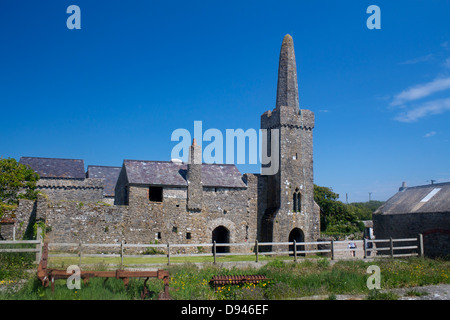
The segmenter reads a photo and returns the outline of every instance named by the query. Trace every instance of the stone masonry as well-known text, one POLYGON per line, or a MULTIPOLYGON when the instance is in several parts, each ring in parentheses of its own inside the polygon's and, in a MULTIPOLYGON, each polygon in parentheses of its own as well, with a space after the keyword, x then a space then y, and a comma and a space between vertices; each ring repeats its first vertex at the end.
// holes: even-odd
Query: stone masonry
MULTIPOLYGON (((22 200, 14 215, 17 238, 24 234, 27 225, 43 220, 48 228, 47 239, 53 242, 117 243, 123 240, 129 243, 208 243, 214 241, 227 243, 265 241, 316 241, 319 237, 319 207, 314 203, 313 186, 313 139, 314 115, 311 111, 299 108, 297 72, 292 36, 286 35, 282 43, 279 62, 276 108, 261 115, 261 129, 267 129, 267 141, 271 141, 273 129, 277 131, 276 151, 269 148, 270 153, 278 154, 279 170, 272 174, 241 174, 233 164, 202 164, 202 149, 194 140, 190 149, 189 162, 124 160, 122 168, 115 170, 114 204, 105 200, 104 180, 90 177, 73 169, 66 169, 63 164, 80 166, 80 161, 55 161, 61 174, 57 180, 51 177, 48 159, 26 158, 31 166, 44 167, 46 176, 38 182, 39 188, 46 196, 40 196, 37 202, 22 200)), ((238 250, 234 246, 223 250, 238 250)), ((97 171, 107 172, 101 166, 97 171)), ((111 178, 107 183, 111 189, 111 178)))

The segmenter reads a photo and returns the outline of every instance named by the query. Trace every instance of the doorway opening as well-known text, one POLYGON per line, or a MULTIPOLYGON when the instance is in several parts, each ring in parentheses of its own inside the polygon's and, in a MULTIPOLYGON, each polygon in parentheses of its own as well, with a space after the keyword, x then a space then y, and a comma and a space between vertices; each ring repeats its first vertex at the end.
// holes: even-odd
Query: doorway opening
MULTIPOLYGON (((213 243, 215 240, 216 244, 229 243, 230 241, 230 233, 228 229, 226 227, 222 226, 218 226, 213 230, 212 235, 212 239, 213 243)), ((229 253, 230 251, 230 247, 228 246, 217 246, 216 249, 216 253, 229 253)))
MULTIPOLYGON (((300 242, 304 242, 304 235, 303 231, 299 228, 293 228, 289 235, 289 242, 293 242, 294 240, 298 243, 300 242)), ((305 256, 305 254, 303 253, 299 253, 299 251, 301 251, 305 250, 305 247, 306 246, 297 244, 296 247, 297 256, 305 256)), ((294 245, 290 245, 289 247, 289 251, 294 251, 294 245)), ((294 253, 290 254, 293 255, 293 254, 294 253)))

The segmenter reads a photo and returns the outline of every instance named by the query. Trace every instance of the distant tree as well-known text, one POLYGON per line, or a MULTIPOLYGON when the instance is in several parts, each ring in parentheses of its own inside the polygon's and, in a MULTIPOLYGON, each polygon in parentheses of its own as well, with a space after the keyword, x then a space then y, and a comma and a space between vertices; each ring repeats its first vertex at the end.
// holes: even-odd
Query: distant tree
POLYGON ((340 233, 350 233, 358 231, 361 231, 362 226, 358 221, 357 211, 355 207, 345 204, 338 200, 339 194, 333 192, 331 188, 314 185, 314 199, 321 209, 321 231, 340 233))
POLYGON ((350 205, 354 208, 355 212, 358 217, 359 220, 371 220, 373 212, 375 212, 380 206, 384 204, 384 201, 380 201, 373 200, 366 202, 359 202, 351 203, 350 205))
POLYGON ((14 159, 9 158, 5 159, 0 159, 0 203, 4 205, 13 205, 18 203, 19 199, 28 199, 33 200, 37 198, 36 183, 39 179, 39 175, 29 167, 18 162, 14 159))

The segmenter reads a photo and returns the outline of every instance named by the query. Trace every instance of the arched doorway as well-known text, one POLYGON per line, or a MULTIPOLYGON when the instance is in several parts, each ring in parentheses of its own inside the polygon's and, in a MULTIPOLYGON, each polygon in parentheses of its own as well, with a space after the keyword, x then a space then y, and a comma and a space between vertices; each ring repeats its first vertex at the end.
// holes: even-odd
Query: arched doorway
MULTIPOLYGON (((226 227, 222 226, 217 226, 212 232, 212 241, 217 243, 229 243, 230 241, 230 233, 228 229, 226 227)), ((217 246, 216 248, 216 252, 219 253, 226 253, 230 252, 230 248, 227 246, 217 246)))
MULTIPOLYGON (((289 242, 293 242, 294 240, 298 243, 300 242, 304 242, 304 235, 303 231, 299 228, 296 228, 292 229, 289 235, 289 242)), ((300 251, 305 250, 305 246, 303 245, 296 245, 297 256, 302 256, 306 255, 303 253, 297 253, 300 251)), ((289 251, 294 251, 294 246, 292 245, 289 246, 289 251)))

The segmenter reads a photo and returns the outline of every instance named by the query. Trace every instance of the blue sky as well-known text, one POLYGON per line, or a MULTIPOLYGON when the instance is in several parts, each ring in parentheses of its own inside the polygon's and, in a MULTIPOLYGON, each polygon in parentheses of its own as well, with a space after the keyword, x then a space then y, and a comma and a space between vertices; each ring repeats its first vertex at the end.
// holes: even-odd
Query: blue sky
MULTIPOLYGON (((410 186, 450 180, 450 1, 444 1, 172 1, 17 1, 5 0, 0 3, 0 95, 1 121, 0 157, 34 156, 84 159, 86 164, 121 166, 123 159, 168 160, 175 143, 171 141, 171 133, 178 128, 185 128, 192 132, 195 120, 203 121, 203 130, 214 128, 221 130, 259 128, 261 114, 275 106, 278 59, 282 39, 287 32, 293 36, 297 60, 300 106, 315 112, 316 124, 314 131, 314 171, 316 184, 330 187, 344 199, 347 192, 350 201, 367 201, 371 191, 372 199, 385 200, 394 194, 404 180, 410 186), (73 3, 81 8, 81 30, 68 30, 66 8, 73 3), (368 30, 366 8, 373 3, 381 8, 381 30, 368 30)), ((259 172, 258 165, 238 165, 241 172, 259 172)))

